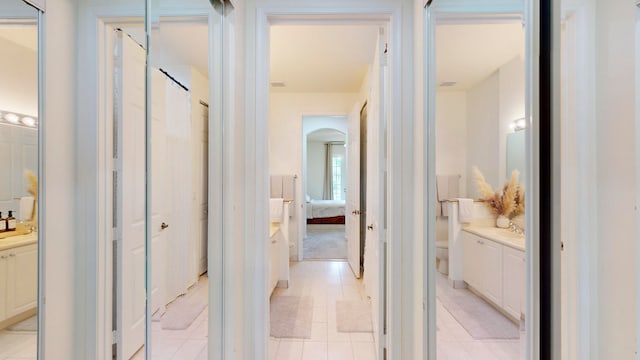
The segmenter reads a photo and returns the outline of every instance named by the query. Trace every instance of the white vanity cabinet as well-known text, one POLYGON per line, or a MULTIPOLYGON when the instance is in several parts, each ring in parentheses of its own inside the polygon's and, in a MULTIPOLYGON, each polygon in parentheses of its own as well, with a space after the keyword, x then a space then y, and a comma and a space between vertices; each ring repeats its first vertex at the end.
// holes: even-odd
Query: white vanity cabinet
POLYGON ((31 244, 0 251, 0 322, 29 310, 36 308, 37 302, 37 244, 31 244))
POLYGON ((506 312, 517 319, 521 318, 519 314, 524 313, 525 285, 525 259, 524 252, 505 246, 504 247, 504 259, 503 263, 504 285, 504 298, 503 307, 506 312))
POLYGON ((468 232, 463 232, 463 277, 465 282, 497 305, 502 306, 503 291, 502 270, 502 245, 468 232))
POLYGON ((524 312, 525 286, 526 282, 525 275, 525 252, 516 248, 508 245, 503 242, 494 240, 466 231, 462 231, 463 249, 462 259, 463 265, 463 279, 466 283, 501 310, 508 314, 517 321, 524 312))

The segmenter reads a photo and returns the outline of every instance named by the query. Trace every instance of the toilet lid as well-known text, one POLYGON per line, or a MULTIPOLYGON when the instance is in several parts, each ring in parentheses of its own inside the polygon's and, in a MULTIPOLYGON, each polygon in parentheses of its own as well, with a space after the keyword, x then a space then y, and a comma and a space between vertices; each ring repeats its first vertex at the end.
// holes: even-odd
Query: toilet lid
POLYGON ((448 248, 448 241, 442 240, 438 241, 436 241, 436 247, 439 248, 448 248))

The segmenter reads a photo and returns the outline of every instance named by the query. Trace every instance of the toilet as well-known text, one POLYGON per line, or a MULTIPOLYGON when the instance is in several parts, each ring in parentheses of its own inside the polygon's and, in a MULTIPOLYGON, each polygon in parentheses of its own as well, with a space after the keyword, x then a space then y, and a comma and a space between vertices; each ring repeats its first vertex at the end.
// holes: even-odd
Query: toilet
POLYGON ((448 240, 436 240, 436 263, 438 271, 444 275, 448 275, 448 261, 449 257, 448 240))

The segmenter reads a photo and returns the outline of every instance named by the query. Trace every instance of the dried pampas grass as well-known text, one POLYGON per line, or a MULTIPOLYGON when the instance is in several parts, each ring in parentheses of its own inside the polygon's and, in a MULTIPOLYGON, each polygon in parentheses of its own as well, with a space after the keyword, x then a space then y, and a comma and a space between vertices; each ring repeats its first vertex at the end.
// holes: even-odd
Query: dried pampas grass
POLYGON ((510 180, 503 186, 502 191, 494 191, 492 187, 487 183, 484 177, 477 167, 474 166, 472 170, 476 185, 481 198, 493 213, 497 216, 505 216, 511 218, 524 213, 524 187, 520 186, 518 182, 519 178, 519 173, 516 169, 512 172, 510 180))

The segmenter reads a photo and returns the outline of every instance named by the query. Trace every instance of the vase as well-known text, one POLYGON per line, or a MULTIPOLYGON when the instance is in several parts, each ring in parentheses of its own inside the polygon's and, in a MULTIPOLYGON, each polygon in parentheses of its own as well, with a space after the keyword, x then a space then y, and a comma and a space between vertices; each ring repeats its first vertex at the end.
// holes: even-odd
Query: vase
POLYGON ((509 226, 510 221, 509 218, 503 215, 499 215, 496 220, 496 227, 501 228, 508 228, 509 226))

